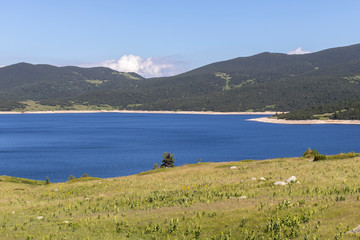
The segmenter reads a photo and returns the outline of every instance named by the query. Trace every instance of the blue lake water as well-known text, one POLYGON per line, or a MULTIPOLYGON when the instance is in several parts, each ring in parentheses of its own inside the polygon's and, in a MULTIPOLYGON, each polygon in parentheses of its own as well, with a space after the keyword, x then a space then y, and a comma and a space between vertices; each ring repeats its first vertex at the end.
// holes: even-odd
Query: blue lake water
POLYGON ((283 125, 246 121, 246 119, 257 117, 249 115, 207 115, 173 114, 97 113, 86 114, 34 114, 0 115, 0 174, 33 179, 44 180, 48 176, 52 182, 66 181, 71 174, 79 178, 83 173, 102 178, 129 175, 152 169, 155 163, 160 164, 163 152, 170 152, 175 154, 175 164, 196 163, 199 158, 204 162, 235 161, 247 159, 262 159, 299 156, 309 147, 317 150, 321 153, 332 154, 351 151, 360 152, 360 125, 283 125))

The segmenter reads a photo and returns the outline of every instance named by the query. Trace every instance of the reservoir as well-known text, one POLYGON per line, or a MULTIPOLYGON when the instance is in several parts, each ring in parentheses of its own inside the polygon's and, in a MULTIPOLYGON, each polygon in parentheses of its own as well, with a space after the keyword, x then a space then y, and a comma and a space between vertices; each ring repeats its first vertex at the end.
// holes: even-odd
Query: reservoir
POLYGON ((151 170, 155 163, 160 165, 163 152, 170 152, 174 154, 176 166, 193 163, 197 163, 199 158, 204 162, 215 162, 238 161, 246 159, 253 159, 260 160, 272 158, 295 157, 300 156, 310 147, 328 155, 351 151, 360 152, 360 125, 288 125, 253 122, 246 119, 264 116, 244 115, 219 115, 173 114, 126 113, 67 113, 65 114, 18 114, 0 115, 0 175, 6 175, 32 179, 43 180, 47 177, 53 182, 66 181, 70 175, 80 177, 84 172, 91 176, 105 178, 135 174, 144 171, 151 170))

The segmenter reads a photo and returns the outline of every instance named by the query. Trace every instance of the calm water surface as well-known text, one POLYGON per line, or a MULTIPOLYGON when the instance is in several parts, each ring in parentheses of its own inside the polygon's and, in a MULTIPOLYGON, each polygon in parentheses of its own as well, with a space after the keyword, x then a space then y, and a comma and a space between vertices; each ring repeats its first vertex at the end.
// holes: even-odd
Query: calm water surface
POLYGON ((309 147, 316 149, 321 153, 332 154, 351 151, 360 152, 360 125, 283 125, 245 121, 256 116, 246 115, 208 115, 162 114, 90 113, 86 114, 36 114, 0 115, 0 175, 6 175, 43 180, 48 176, 52 182, 65 181, 71 174, 78 178, 84 173, 101 178, 129 175, 152 169, 154 163, 160 164, 163 152, 170 152, 175 154, 175 162, 177 166, 187 163, 196 163, 199 157, 205 162, 234 161, 249 159, 260 159, 300 156, 309 147))

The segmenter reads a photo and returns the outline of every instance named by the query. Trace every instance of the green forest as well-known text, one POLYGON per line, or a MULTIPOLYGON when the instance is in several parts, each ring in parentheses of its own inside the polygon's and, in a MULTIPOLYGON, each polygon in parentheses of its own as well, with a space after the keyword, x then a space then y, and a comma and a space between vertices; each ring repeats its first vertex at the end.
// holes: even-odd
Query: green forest
POLYGON ((354 99, 347 101, 342 101, 335 103, 317 106, 316 106, 302 110, 294 111, 288 113, 280 114, 276 114, 277 118, 281 119, 294 120, 306 120, 317 119, 350 120, 360 120, 360 99, 354 99))
POLYGON ((358 119, 358 98, 360 94, 360 44, 349 46, 329 49, 313 53, 301 55, 292 55, 265 52, 249 57, 242 57, 220 62, 213 63, 175 76, 146 79, 135 73, 124 73, 103 67, 90 68, 70 67, 57 67, 43 64, 37 65, 25 63, 20 63, 0 68, 0 111, 29 111, 33 110, 29 105, 29 101, 35 102, 39 110, 46 109, 101 109, 105 107, 118 110, 159 110, 182 111, 217 111, 221 112, 254 111, 265 111, 292 112, 287 115, 279 115, 280 118, 293 119, 307 119, 318 118, 318 115, 329 113, 328 117, 336 119, 358 119))

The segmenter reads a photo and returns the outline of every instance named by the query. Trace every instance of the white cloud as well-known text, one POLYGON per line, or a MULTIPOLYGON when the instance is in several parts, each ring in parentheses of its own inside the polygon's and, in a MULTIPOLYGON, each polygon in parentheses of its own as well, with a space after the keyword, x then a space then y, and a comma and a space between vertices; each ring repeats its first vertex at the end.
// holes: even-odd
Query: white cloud
POLYGON ((143 58, 139 56, 132 55, 126 55, 122 56, 119 60, 108 60, 95 65, 98 65, 111 68, 120 72, 134 72, 139 74, 144 77, 157 77, 174 75, 179 73, 183 70, 181 66, 176 66, 176 62, 182 64, 171 57, 164 57, 152 58, 154 57, 143 58))
POLYGON ((6 67, 6 65, 1 65, 0 68, 6 67))
POLYGON ((302 50, 302 47, 300 47, 295 50, 289 51, 288 54, 291 55, 298 55, 311 53, 310 51, 306 51, 302 50))

